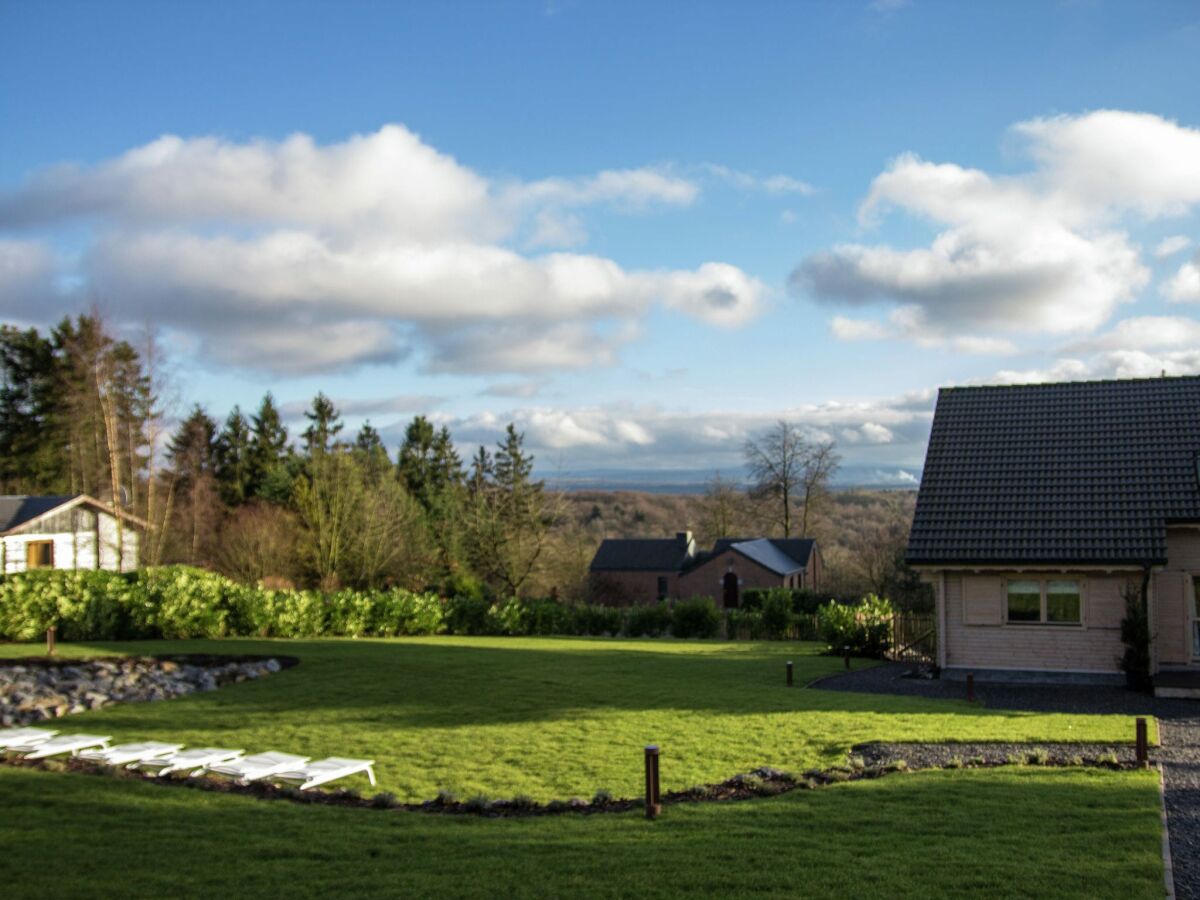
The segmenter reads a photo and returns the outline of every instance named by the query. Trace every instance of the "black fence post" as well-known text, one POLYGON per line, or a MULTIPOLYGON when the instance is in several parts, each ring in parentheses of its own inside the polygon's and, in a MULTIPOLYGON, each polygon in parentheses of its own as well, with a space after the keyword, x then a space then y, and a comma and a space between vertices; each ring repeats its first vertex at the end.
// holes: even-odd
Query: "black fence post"
POLYGON ((968 673, 966 677, 967 693, 967 702, 972 703, 975 701, 974 679, 974 673, 968 673))
POLYGON ((1139 766, 1145 768, 1149 766, 1148 749, 1147 720, 1141 717, 1137 717, 1135 724, 1136 748, 1136 759, 1139 766))
POLYGON ((789 687, 793 686, 794 679, 793 666, 793 662, 789 660, 786 664, 786 683, 789 687))
POLYGON ((661 806, 659 776, 659 748, 655 745, 647 745, 645 749, 645 813, 647 819, 656 819, 661 812, 661 806))

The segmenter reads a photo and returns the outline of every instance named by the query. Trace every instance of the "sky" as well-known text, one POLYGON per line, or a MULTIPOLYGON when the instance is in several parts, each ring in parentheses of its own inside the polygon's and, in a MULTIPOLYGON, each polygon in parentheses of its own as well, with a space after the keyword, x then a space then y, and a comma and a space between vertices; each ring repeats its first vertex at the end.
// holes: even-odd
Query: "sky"
POLYGON ((516 422, 544 473, 605 472, 612 478, 739 470, 743 441, 783 418, 815 440, 836 440, 848 480, 904 486, 917 483, 938 386, 1200 373, 1200 6, 1193 3, 1040 2, 634 3, 552 0, 518 3, 42 3, 0 0, 0 319, 39 329, 94 306, 131 340, 155 332, 166 355, 176 416, 198 402, 219 419, 273 391, 299 433, 303 410, 319 389, 336 401, 351 432, 368 418, 394 447, 416 413, 448 425, 465 454, 516 422))

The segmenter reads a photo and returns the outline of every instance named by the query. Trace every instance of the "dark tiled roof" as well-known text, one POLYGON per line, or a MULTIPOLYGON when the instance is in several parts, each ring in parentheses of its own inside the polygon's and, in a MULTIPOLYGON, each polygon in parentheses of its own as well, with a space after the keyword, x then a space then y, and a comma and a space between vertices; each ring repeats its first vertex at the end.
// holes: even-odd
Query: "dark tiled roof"
POLYGON ((590 568, 595 571, 665 571, 676 572, 681 570, 688 558, 685 543, 677 538, 667 539, 607 539, 602 542, 593 559, 590 568))
POLYGON ((1165 524, 1172 521, 1200 521, 1197 455, 1200 450, 1200 376, 992 387, 944 388, 939 393, 906 559, 910 564, 1111 563, 1165 563, 1165 524))
POLYGON ((28 521, 42 515, 71 500, 78 495, 57 495, 39 496, 5 495, 0 497, 0 532, 5 532, 18 527, 28 521))
POLYGON ((722 538, 715 542, 712 550, 698 555, 687 566, 688 570, 696 568, 732 548, 737 549, 737 544, 752 545, 765 541, 795 564, 789 567, 779 560, 775 560, 760 553, 755 555, 753 548, 749 548, 749 552, 738 551, 780 574, 787 574, 807 567, 816 544, 814 539, 801 538, 781 539, 741 538, 722 538))

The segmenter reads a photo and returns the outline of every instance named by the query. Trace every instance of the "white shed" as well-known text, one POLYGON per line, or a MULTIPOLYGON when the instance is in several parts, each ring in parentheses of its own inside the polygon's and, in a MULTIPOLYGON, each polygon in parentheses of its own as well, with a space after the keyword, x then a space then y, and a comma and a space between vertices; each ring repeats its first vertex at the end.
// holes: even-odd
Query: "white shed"
POLYGON ((103 569, 117 571, 133 571, 139 566, 140 537, 146 525, 143 520, 107 505, 86 494, 48 496, 0 496, 0 573, 11 574, 37 568, 82 569, 103 569), (118 541, 118 516, 121 522, 121 537, 118 541))

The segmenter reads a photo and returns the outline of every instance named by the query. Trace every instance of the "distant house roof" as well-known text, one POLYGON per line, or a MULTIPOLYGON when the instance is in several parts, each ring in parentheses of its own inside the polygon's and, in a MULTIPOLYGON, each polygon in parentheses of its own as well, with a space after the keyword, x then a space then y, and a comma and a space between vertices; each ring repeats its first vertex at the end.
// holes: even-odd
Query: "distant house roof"
POLYGON ((139 518, 121 510, 116 510, 89 496, 81 494, 71 495, 0 495, 0 535, 18 530, 37 519, 62 507, 70 505, 86 504, 112 515, 119 515, 124 519, 143 528, 147 524, 139 518))
POLYGON ((687 542, 676 538, 666 539, 607 539, 602 542, 590 565, 592 571, 679 571, 689 558, 687 542))
POLYGON ((693 570, 730 549, 743 555, 773 572, 786 576, 807 568, 816 547, 816 540, 807 538, 773 539, 761 538, 722 538, 715 542, 712 550, 697 556, 688 568, 693 570))
POLYGON ((939 393, 906 559, 911 564, 1000 564, 1023 563, 1072 564, 1165 564, 1165 526, 1172 522, 1200 522, 1200 376, 1184 377, 992 387, 944 388, 939 393))

